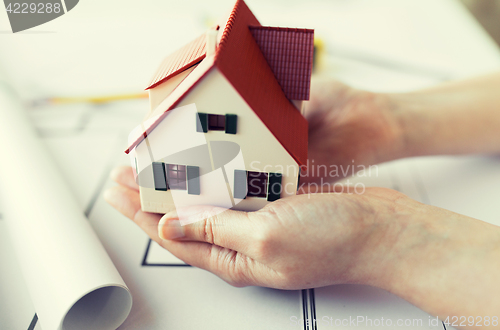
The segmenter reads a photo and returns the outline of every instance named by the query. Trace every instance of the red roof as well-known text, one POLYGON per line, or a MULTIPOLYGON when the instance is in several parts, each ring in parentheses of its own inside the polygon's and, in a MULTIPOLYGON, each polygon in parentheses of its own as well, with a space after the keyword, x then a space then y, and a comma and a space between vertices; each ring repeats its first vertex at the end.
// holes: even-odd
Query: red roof
POLYGON ((132 142, 126 152, 127 154, 136 146, 145 139, 167 114, 169 110, 173 109, 206 74, 212 67, 216 67, 227 79, 282 145, 296 161, 300 165, 306 164, 307 158, 308 134, 308 125, 305 119, 285 95, 272 70, 248 27, 261 26, 243 0, 237 0, 224 29, 214 57, 205 58, 185 79, 160 105, 164 111, 145 131, 132 142))
POLYGON ((314 30, 309 29, 287 28, 256 26, 249 28, 251 32, 285 94, 290 100, 308 100, 309 98, 311 76, 312 72, 314 39, 314 30))
POLYGON ((205 33, 165 58, 146 89, 150 89, 155 87, 172 77, 182 72, 193 65, 202 61, 206 53, 206 35, 205 33))

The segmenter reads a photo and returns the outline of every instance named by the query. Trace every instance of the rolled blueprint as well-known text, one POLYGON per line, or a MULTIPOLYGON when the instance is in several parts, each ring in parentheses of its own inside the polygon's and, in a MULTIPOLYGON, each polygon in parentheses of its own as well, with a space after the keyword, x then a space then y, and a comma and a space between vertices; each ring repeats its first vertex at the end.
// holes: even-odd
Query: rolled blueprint
POLYGON ((132 303, 131 294, 89 223, 74 199, 72 193, 58 172, 57 168, 30 123, 26 113, 13 92, 0 78, 0 139, 1 143, 0 166, 0 200, 2 207, 3 219, 6 223, 30 294, 41 326, 44 330, 63 329, 91 329, 95 330, 116 329, 128 316, 132 303))

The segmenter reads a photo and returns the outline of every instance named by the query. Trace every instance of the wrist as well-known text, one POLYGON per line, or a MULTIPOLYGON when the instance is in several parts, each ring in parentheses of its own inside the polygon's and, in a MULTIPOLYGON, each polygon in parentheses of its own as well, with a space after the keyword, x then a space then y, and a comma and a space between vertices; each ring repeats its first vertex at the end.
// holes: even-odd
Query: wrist
POLYGON ((453 100, 459 96, 454 94, 451 96, 437 92, 433 93, 427 92, 416 92, 414 93, 386 94, 395 118, 400 128, 401 134, 401 144, 402 148, 399 151, 399 158, 431 155, 454 154, 460 154, 467 150, 474 148, 463 147, 469 144, 474 140, 474 134, 467 134, 466 129, 473 118, 464 118, 460 111, 460 102, 453 100))
POLYGON ((377 164, 401 158, 407 157, 406 152, 407 135, 406 128, 406 121, 403 121, 402 110, 402 106, 391 94, 383 93, 379 93, 357 90, 354 105, 356 107, 369 109, 370 113, 366 118, 367 123, 364 123, 357 128, 359 132, 358 134, 363 135, 367 138, 363 146, 360 150, 363 153, 361 158, 365 158, 368 164, 377 164))
POLYGON ((356 254, 351 256, 353 263, 351 275, 354 283, 365 284, 383 288, 389 291, 397 278, 396 274, 399 266, 413 253, 412 247, 424 242, 435 228, 429 228, 432 223, 429 214, 429 206, 415 201, 403 194, 390 189, 380 188, 368 188, 362 201, 362 209, 366 211, 362 217, 363 221, 356 225, 358 232, 356 236, 360 248, 356 250, 356 254))
POLYGON ((400 135, 398 137, 399 141, 397 150, 395 150, 396 155, 395 159, 419 156, 428 154, 427 147, 425 141, 432 138, 434 129, 429 112, 425 111, 424 105, 418 102, 418 97, 411 94, 385 94, 387 101, 395 120, 399 128, 400 135))
POLYGON ((426 311, 442 318, 450 315, 481 315, 492 302, 487 300, 479 309, 472 311, 464 305, 457 305, 451 308, 442 304, 442 298, 458 301, 469 299, 473 301, 480 301, 488 296, 488 290, 492 289, 496 280, 484 286, 487 290, 479 288, 477 281, 480 277, 487 282, 488 277, 483 274, 493 273, 495 268, 488 266, 498 260, 500 237, 497 227, 472 218, 439 208, 415 202, 415 206, 395 211, 394 218, 393 243, 385 245, 386 261, 381 263, 380 277, 371 283, 367 283, 384 289, 399 296, 426 311))
POLYGON ((405 195, 389 189, 375 188, 376 199, 370 198, 367 202, 372 205, 377 205, 376 209, 367 208, 372 215, 366 215, 369 219, 362 226, 360 235, 364 243, 356 261, 355 271, 357 283, 375 286, 400 295, 408 289, 407 284, 410 277, 416 281, 420 279, 420 268, 426 263, 431 267, 437 268, 443 260, 432 259, 440 257, 435 251, 440 251, 445 244, 448 250, 456 249, 465 238, 450 234, 451 223, 457 219, 449 220, 450 214, 460 217, 464 216, 415 201, 405 195))
POLYGON ((398 294, 407 290, 408 279, 417 280, 417 275, 418 268, 423 266, 424 261, 428 260, 439 249, 439 245, 443 243, 442 238, 446 235, 441 225, 440 220, 432 206, 419 203, 415 201, 411 201, 413 205, 395 208, 390 221, 391 225, 387 241, 384 247, 385 259, 379 280, 376 285, 388 291, 398 294))

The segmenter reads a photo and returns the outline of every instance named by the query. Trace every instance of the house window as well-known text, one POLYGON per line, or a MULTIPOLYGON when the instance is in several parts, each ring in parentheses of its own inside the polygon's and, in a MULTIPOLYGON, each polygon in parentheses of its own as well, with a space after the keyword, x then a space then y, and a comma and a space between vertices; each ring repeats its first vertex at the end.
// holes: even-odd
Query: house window
POLYGON ((208 117, 209 131, 210 130, 224 131, 225 129, 225 120, 226 120, 224 115, 221 115, 209 114, 208 117))
POLYGON ((267 198, 268 201, 275 201, 281 197, 282 189, 282 174, 269 172, 270 173, 239 170, 234 170, 234 189, 233 193, 235 198, 244 199, 247 197, 254 197, 267 198))
POLYGON ((196 132, 206 133, 210 130, 217 131, 224 131, 228 134, 236 134, 237 130, 237 114, 228 114, 222 115, 202 113, 201 112, 196 114, 196 132))
POLYGON ((186 190, 186 166, 182 165, 170 164, 165 164, 167 177, 168 187, 173 190, 186 190))
POLYGON ((263 197, 263 198, 267 197, 267 191, 268 175, 267 173, 248 171, 247 174, 247 181, 248 189, 247 196, 254 197, 263 197))
POLYGON ((196 166, 189 166, 174 164, 166 164, 162 162, 154 162, 152 165, 154 185, 155 190, 166 191, 170 189, 177 190, 187 190, 187 193, 193 195, 200 195, 201 190, 200 183, 200 168, 196 166))

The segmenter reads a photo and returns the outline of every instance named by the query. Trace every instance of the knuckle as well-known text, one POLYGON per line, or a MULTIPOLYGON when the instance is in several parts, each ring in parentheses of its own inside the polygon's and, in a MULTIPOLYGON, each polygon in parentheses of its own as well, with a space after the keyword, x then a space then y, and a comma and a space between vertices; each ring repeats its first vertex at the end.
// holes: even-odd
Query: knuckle
POLYGON ((269 215, 267 216, 276 217, 279 213, 281 208, 282 200, 278 200, 276 201, 268 204, 263 208, 260 210, 262 214, 263 213, 269 215))
POLYGON ((215 244, 215 238, 214 223, 214 219, 215 218, 211 217, 210 218, 206 218, 204 221, 203 227, 203 241, 204 241, 211 244, 215 244))
POLYGON ((252 248, 255 255, 261 258, 268 256, 275 246, 275 234, 269 225, 262 225, 259 229, 255 231, 253 240, 254 242, 252 248))
POLYGON ((220 245, 219 239, 217 233, 217 229, 216 227, 222 223, 220 212, 218 212, 218 207, 213 209, 205 210, 202 214, 198 215, 199 219, 198 225, 197 225, 199 233, 200 240, 211 244, 220 245))
POLYGON ((252 234, 252 252, 258 257, 266 259, 276 253, 281 241, 280 237, 283 233, 283 231, 286 226, 281 220, 279 216, 282 209, 282 205, 270 205, 277 202, 269 204, 258 212, 258 216, 262 217, 261 221, 256 222, 256 227, 252 234))

